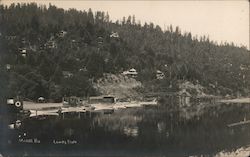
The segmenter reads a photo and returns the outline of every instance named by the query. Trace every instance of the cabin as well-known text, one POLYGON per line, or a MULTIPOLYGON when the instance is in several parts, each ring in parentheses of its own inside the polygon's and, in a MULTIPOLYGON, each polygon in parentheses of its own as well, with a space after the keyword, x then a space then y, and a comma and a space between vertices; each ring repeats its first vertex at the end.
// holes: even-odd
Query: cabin
POLYGON ((110 34, 110 38, 119 38, 119 34, 117 32, 113 32, 110 34))
POLYGON ((71 41, 71 48, 75 48, 79 49, 79 42, 77 40, 73 39, 71 41))
POLYGON ((6 70, 10 70, 11 69, 11 65, 10 64, 6 64, 6 70))
POLYGON ((211 83, 209 83, 209 86, 213 88, 217 88, 215 87, 217 86, 211 83))
POLYGON ((46 49, 47 48, 50 49, 57 48, 57 45, 55 41, 54 40, 50 40, 44 45, 46 49))
POLYGON ((28 43, 25 38, 22 38, 21 41, 22 44, 27 44, 28 43))
POLYGON ((137 77, 138 73, 137 73, 136 69, 132 68, 128 71, 124 71, 122 74, 127 76, 136 77, 137 77))
POLYGON ((27 50, 24 48, 20 48, 19 50, 22 57, 26 57, 27 55, 27 50))
POLYGON ((180 106, 189 106, 190 104, 191 94, 187 91, 185 90, 187 89, 183 89, 179 92, 178 93, 179 102, 180 106))
POLYGON ((43 97, 39 97, 37 100, 38 103, 45 103, 45 98, 43 97))
POLYGON ((159 81, 160 80, 164 79, 165 76, 163 72, 159 70, 157 70, 156 73, 156 77, 159 81))
POLYGON ((248 70, 248 66, 246 65, 241 64, 240 67, 240 69, 241 71, 248 70))
POLYGON ((90 105, 91 104, 97 104, 99 103, 104 104, 114 104, 116 101, 114 96, 96 96, 94 97, 89 97, 88 101, 90 105))
POLYGON ((63 38, 67 33, 67 32, 63 30, 58 33, 58 37, 59 37, 63 38))
POLYGON ((87 72, 87 68, 85 67, 81 68, 78 70, 81 72, 87 72))

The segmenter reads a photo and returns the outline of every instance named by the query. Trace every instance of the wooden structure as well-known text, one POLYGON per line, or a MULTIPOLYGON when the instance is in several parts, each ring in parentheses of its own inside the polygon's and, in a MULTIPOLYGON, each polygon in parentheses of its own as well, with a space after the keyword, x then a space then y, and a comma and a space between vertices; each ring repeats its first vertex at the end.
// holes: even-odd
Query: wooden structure
POLYGON ((80 106, 84 105, 84 98, 76 97, 77 96, 73 96, 69 97, 63 97, 63 106, 80 106))
POLYGON ((107 104, 112 104, 116 102, 115 97, 113 96, 98 96, 94 97, 89 97, 88 101, 90 105, 91 104, 96 104, 100 103, 107 104))

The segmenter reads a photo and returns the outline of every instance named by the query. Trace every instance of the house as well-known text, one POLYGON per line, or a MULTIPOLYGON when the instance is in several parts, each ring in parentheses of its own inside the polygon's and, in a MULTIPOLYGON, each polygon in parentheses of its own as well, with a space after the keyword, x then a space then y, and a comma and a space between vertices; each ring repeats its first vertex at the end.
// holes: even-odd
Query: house
POLYGON ((81 68, 78 70, 81 72, 87 72, 87 68, 85 67, 81 68))
POLYGON ((7 41, 8 40, 12 40, 16 39, 16 36, 6 36, 7 41))
POLYGON ((97 39, 97 43, 100 44, 104 43, 103 42, 103 37, 98 37, 97 39))
POLYGON ((163 79, 165 76, 163 72, 159 70, 157 70, 156 73, 156 78, 159 80, 163 79))
POLYGON ((63 77, 65 78, 69 78, 73 77, 73 74, 71 72, 67 71, 62 71, 63 77))
POLYGON ((217 86, 211 83, 209 83, 209 86, 213 88, 217 88, 215 87, 217 86))
POLYGON ((49 40, 44 46, 47 48, 51 49, 56 48, 57 48, 57 45, 55 41, 53 40, 49 40))
POLYGON ((67 33, 67 32, 63 30, 58 33, 58 37, 59 37, 63 38, 67 33))
POLYGON ((27 42, 25 38, 22 38, 21 40, 22 44, 26 44, 27 42))
POLYGON ((21 55, 21 56, 26 57, 27 55, 27 50, 24 48, 20 48, 19 51, 21 55))
POLYGON ((248 70, 248 66, 241 64, 240 66, 240 70, 245 71, 243 70, 248 70))
POLYGON ((63 97, 63 106, 80 106, 84 104, 85 100, 86 99, 74 96, 70 96, 72 97, 63 97))
POLYGON ((180 105, 183 106, 189 106, 190 105, 190 101, 191 95, 188 91, 187 92, 185 88, 183 89, 182 90, 178 92, 179 102, 180 105))
POLYGON ((136 69, 132 68, 128 71, 124 71, 122 74, 127 76, 136 77, 137 77, 138 73, 137 73, 136 69))
POLYGON ((45 98, 43 97, 39 97, 37 100, 38 103, 45 103, 45 98))
POLYGON ((119 34, 116 32, 112 32, 110 36, 110 38, 119 38, 119 34))
POLYGON ((10 70, 11 69, 11 65, 10 64, 6 64, 6 70, 10 70))

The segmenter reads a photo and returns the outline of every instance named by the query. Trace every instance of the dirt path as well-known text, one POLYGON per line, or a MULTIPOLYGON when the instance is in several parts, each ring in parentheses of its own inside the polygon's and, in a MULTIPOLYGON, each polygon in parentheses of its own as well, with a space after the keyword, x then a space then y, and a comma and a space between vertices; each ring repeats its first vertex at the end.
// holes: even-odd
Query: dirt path
POLYGON ((63 104, 61 103, 39 103, 24 101, 24 109, 31 110, 36 110, 44 108, 50 108, 59 107, 57 108, 62 107, 63 104))
POLYGON ((225 100, 221 100, 218 102, 227 103, 250 103, 250 98, 238 98, 236 99, 225 100))

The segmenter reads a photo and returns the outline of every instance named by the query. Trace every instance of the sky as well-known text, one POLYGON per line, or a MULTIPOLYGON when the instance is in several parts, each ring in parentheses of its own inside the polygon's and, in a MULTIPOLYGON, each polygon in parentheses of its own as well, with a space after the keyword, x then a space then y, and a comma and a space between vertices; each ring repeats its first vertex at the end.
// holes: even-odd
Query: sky
POLYGON ((230 43, 233 42, 238 46, 246 46, 249 50, 249 38, 250 34, 249 29, 250 28, 249 21, 250 21, 249 14, 249 4, 248 0, 237 0, 211 1, 205 0, 199 1, 195 0, 181 1, 157 1, 153 0, 141 1, 109 1, 103 0, 99 1, 95 0, 93 1, 79 0, 75 1, 61 0, 56 0, 52 1, 46 0, 2 0, 2 3, 8 5, 12 3, 25 2, 36 2, 39 4, 44 4, 48 5, 50 3, 64 9, 74 8, 78 10, 87 10, 90 8, 94 11, 101 11, 108 12, 112 21, 121 20, 124 16, 135 15, 136 20, 140 20, 142 24, 145 22, 152 22, 156 25, 158 25, 163 29, 172 24, 174 27, 179 26, 182 33, 187 32, 191 32, 193 36, 209 36, 209 40, 217 41, 217 43, 226 42, 230 43))

